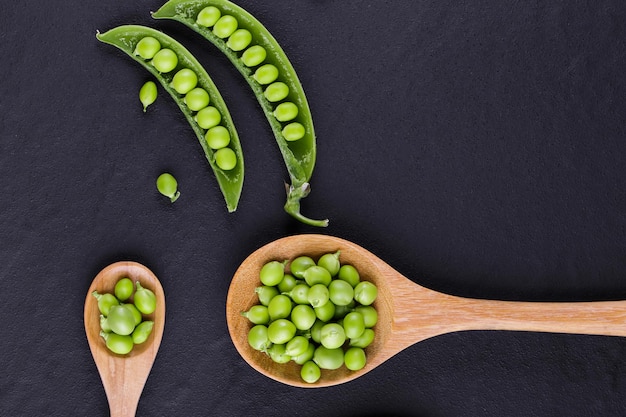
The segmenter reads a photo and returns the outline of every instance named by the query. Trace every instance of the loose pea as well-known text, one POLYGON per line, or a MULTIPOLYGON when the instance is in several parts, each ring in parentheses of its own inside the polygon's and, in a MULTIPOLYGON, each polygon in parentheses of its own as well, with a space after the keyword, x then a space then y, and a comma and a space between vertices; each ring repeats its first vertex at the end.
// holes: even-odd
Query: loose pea
POLYGON ((298 330, 304 331, 308 330, 312 327, 315 322, 317 318, 315 311, 311 306, 303 304, 298 304, 292 309, 290 318, 298 330))
POLYGON ((333 253, 327 253, 321 256, 318 260, 317 265, 323 267, 330 272, 331 276, 336 276, 338 273, 341 266, 339 259, 340 255, 340 251, 333 253))
POLYGON ((358 272, 354 266, 347 264, 341 266, 338 274, 338 278, 342 280, 347 281, 352 287, 356 287, 356 286, 360 281, 360 276, 358 272))
POLYGON ((148 320, 144 321, 137 325, 131 336, 134 344, 139 344, 143 343, 147 340, 151 333, 153 328, 154 322, 148 320))
POLYGON ((283 137, 288 141, 296 141, 302 138, 305 134, 305 130, 304 126, 300 123, 296 122, 292 122, 284 127, 282 131, 283 137))
POLYGON ((111 307, 119 305, 119 301, 114 295, 109 293, 101 294, 95 291, 91 294, 98 300, 98 306, 100 313, 107 317, 109 313, 111 308, 111 307))
POLYGON ((265 306, 268 306, 271 299, 279 294, 278 289, 272 286, 266 286, 265 285, 255 288, 255 292, 257 295, 260 303, 265 306))
POLYGON ((322 284, 316 284, 311 286, 308 292, 307 297, 309 302, 313 308, 323 307, 329 300, 329 291, 326 285, 322 284))
POLYGON ((218 19, 213 28, 213 33, 220 38, 224 39, 230 36, 237 30, 238 26, 238 22, 236 18, 230 15, 224 15, 218 19))
POLYGON ((305 382, 310 383, 315 383, 320 379, 321 375, 321 371, 319 366, 313 361, 309 360, 302 365, 301 372, 301 377, 305 382))
POLYGON ((341 348, 329 349, 321 345, 316 348, 314 355, 313 361, 322 369, 334 370, 339 368, 343 365, 344 361, 344 353, 341 348))
POLYGON ((345 281, 336 279, 330 283, 329 288, 329 295, 330 299, 335 305, 340 306, 345 306, 349 304, 353 301, 354 297, 354 290, 350 284, 345 281))
POLYGON ((365 327, 370 328, 376 325, 378 318, 378 314, 375 308, 371 306, 360 305, 355 308, 355 310, 363 315, 365 327))
POLYGON ((343 322, 343 327, 345 331, 346 337, 350 339, 357 338, 362 335, 365 329, 365 324, 363 315, 360 313, 355 311, 349 313, 344 317, 343 322))
POLYGON ((236 166, 237 160, 236 154, 232 149, 228 148, 223 148, 215 151, 215 159, 216 163, 220 169, 227 171, 232 169, 236 166))
POLYGON ((265 351, 271 344, 268 337, 268 330, 266 326, 261 324, 253 326, 248 333, 248 342, 253 349, 261 351, 265 351))
POLYGON ((304 272, 303 277, 308 285, 312 287, 316 284, 321 284, 327 287, 331 282, 332 278, 330 273, 324 268, 320 266, 313 265, 304 272))
POLYGON ((182 95, 186 94, 194 88, 196 87, 198 80, 196 73, 192 70, 187 68, 183 68, 177 72, 174 76, 170 85, 180 94, 182 95))
POLYGON ((262 63, 266 59, 267 55, 267 51, 261 45, 255 45, 245 50, 241 57, 242 62, 248 67, 253 67, 258 65, 262 63))
POLYGON ((377 287, 369 281, 361 281, 354 289, 355 293, 354 297, 356 301, 363 305, 368 305, 372 304, 375 300, 377 296, 377 287))
POLYGON ((200 11, 196 19, 196 23, 202 26, 209 27, 213 26, 218 20, 221 16, 221 12, 217 7, 213 6, 207 6, 200 11))
POLYGON ((314 307, 315 312, 317 317, 322 321, 327 322, 333 318, 335 313, 336 307, 331 301, 328 301, 320 307, 314 307))
POLYGON ((175 52, 168 48, 165 48, 160 50, 156 53, 152 59, 152 64, 159 72, 163 73, 167 73, 175 69, 178 64, 178 58, 175 52))
POLYGON ((156 84, 152 81, 147 81, 141 88, 139 92, 139 99, 143 106, 143 111, 146 112, 148 106, 154 103, 156 100, 158 93, 156 84))
POLYGON ((137 55, 144 59, 148 60, 153 58, 157 52, 161 49, 161 45, 159 41, 155 38, 150 36, 146 36, 138 42, 134 51, 134 55, 137 55))
POLYGON ((292 303, 291 299, 287 295, 279 294, 271 299, 267 307, 270 320, 284 319, 290 316, 292 308, 292 303))
POLYGON ((128 309, 121 305, 116 306, 112 306, 107 317, 107 322, 111 329, 111 331, 119 335, 130 335, 135 327, 135 319, 133 313, 128 309))
POLYGON ((315 265, 315 261, 311 257, 304 255, 296 257, 292 260, 289 267, 291 272, 294 276, 298 278, 303 278, 304 271, 311 266, 315 265))
POLYGON ((209 129, 213 127, 218 125, 221 121, 221 115, 215 107, 211 106, 208 106, 200 110, 199 110, 195 117, 195 119, 199 126, 204 129, 209 129))
POLYGON ((123 355, 129 353, 132 349, 134 344, 131 335, 121 335, 111 332, 109 333, 101 331, 100 334, 105 340, 107 348, 113 352, 117 354, 123 355))
POLYGON ((285 102, 278 105, 275 109, 273 113, 277 120, 283 122, 289 121, 294 119, 298 114, 298 107, 294 103, 290 102, 285 102))
POLYGON ((303 353, 297 356, 291 358, 296 364, 302 365, 311 360, 312 360, 316 346, 312 343, 309 343, 307 350, 303 353))
POLYGON ((209 95, 205 89, 199 87, 195 87, 186 94, 184 99, 185 103, 190 110, 194 111, 198 111, 208 106, 210 100, 209 95))
POLYGON ((306 284, 300 283, 295 285, 293 289, 287 293, 295 303, 300 304, 308 304, 308 292, 310 287, 306 284))
POLYGON ((124 303, 126 304, 122 304, 122 306, 129 310, 133 315, 134 319, 135 325, 136 326, 142 322, 142 315, 140 311, 136 308, 134 304, 130 303, 124 303))
POLYGON ((173 204, 179 197, 180 193, 177 189, 177 182, 175 178, 171 174, 167 173, 163 173, 157 178, 156 183, 157 188, 160 193, 165 196, 170 198, 170 200, 173 204))
POLYGON ((308 350, 309 343, 308 339, 303 336, 295 336, 286 343, 285 353, 292 357, 296 357, 304 353, 308 350))
POLYGON ((230 142, 230 135, 228 130, 223 126, 216 126, 206 131, 205 138, 209 147, 213 149, 220 149, 226 147, 230 142))
POLYGON ((138 280, 136 283, 136 290, 134 298, 134 303, 137 308, 141 313, 145 314, 149 314, 153 313, 156 308, 156 297, 154 293, 150 289, 143 287, 138 280))
POLYGON ((284 99, 288 96, 289 92, 289 87, 283 82, 278 81, 269 85, 264 92, 264 95, 267 100, 271 102, 276 102, 280 101, 284 99))
POLYGON ((259 67, 254 73, 253 77, 258 83, 263 85, 273 83, 278 77, 279 73, 278 68, 271 64, 266 64, 259 67))
POLYGON ((320 337, 321 343, 325 348, 331 349, 340 348, 344 343, 346 339, 346 335, 345 331, 343 327, 337 323, 328 323, 322 327, 320 337))
POLYGON ((248 47, 252 40, 252 35, 248 30, 244 29, 236 29, 228 39, 227 43, 226 43, 229 48, 234 51, 240 51, 248 47))
POLYGON ((286 348, 285 344, 273 344, 267 349, 267 353, 274 362, 281 364, 287 363, 291 360, 291 356, 286 354, 286 348))
POLYGON ((375 334, 374 330, 370 328, 366 328, 360 336, 356 338, 350 339, 349 344, 351 346, 365 348, 371 344, 374 340, 375 334))
POLYGON ((274 260, 268 262, 263 265, 259 273, 259 278, 262 284, 269 286, 275 286, 279 284, 284 277, 284 263, 279 261, 274 260))
POLYGON ((256 324, 269 324, 270 320, 269 312, 267 307, 263 305, 254 305, 247 311, 242 312, 241 315, 245 317, 253 323, 256 324))
POLYGON ((349 370, 356 371, 361 369, 365 366, 366 362, 366 356, 364 351, 362 348, 354 347, 350 347, 345 353, 344 358, 344 362, 346 366, 349 370))
POLYGON ((131 279, 127 277, 123 277, 115 283, 114 291, 115 297, 120 301, 125 301, 132 295, 134 288, 133 283, 131 279))
POLYGON ((278 319, 270 323, 268 327, 268 337, 271 342, 275 344, 284 344, 291 340, 295 335, 296 331, 296 327, 291 321, 284 319, 278 319))
POLYGON ((277 287, 280 292, 282 293, 286 293, 291 291, 298 283, 298 282, 294 276, 290 274, 284 274, 283 278, 279 283, 277 287))

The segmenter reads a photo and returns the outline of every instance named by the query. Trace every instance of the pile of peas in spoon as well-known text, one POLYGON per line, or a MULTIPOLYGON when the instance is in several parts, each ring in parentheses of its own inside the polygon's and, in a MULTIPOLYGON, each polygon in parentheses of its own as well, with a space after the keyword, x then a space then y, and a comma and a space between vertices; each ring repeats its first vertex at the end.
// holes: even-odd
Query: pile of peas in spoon
POLYGON ((289 261, 271 261, 264 264, 259 273, 261 285, 255 289, 260 303, 241 313, 253 324, 248 333, 248 342, 252 348, 266 353, 274 362, 283 363, 293 361, 302 366, 300 374, 304 382, 315 383, 320 379, 323 369, 334 370, 344 366, 353 372, 362 369, 366 363, 365 348, 373 342, 375 333, 373 329, 378 319, 377 311, 372 305, 378 294, 377 286, 368 281, 362 280, 358 271, 354 266, 347 264, 342 265, 339 260, 340 252, 323 254, 317 261, 306 255, 299 256, 289 261))

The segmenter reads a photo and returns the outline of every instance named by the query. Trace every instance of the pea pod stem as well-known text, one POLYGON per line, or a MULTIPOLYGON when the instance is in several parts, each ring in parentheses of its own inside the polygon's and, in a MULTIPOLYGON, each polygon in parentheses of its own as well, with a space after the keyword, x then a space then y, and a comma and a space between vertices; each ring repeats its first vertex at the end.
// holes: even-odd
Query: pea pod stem
POLYGON ((227 0, 170 0, 151 15, 157 19, 170 19, 182 23, 198 33, 224 53, 248 83, 253 91, 270 125, 289 174, 291 183, 287 192, 287 201, 284 207, 286 212, 306 224, 323 227, 328 226, 328 220, 313 220, 300 213, 300 200, 308 195, 310 191, 309 182, 313 172, 316 156, 316 139, 310 109, 303 88, 293 67, 280 45, 267 29, 252 15, 242 8, 227 0), (278 103, 265 97, 266 87, 254 77, 254 70, 261 64, 248 65, 243 58, 245 50, 233 50, 228 43, 228 38, 223 38, 215 34, 211 27, 199 24, 197 18, 202 10, 208 7, 218 8, 222 16, 230 15, 236 19, 239 28, 250 32, 252 39, 251 48, 261 46, 268 55, 260 62, 264 65, 269 63, 278 69, 278 81, 287 85, 289 93, 283 100, 295 104, 298 110, 297 115, 288 122, 280 122, 274 114, 275 107, 278 103), (288 123, 300 124, 304 129, 304 135, 298 139, 288 141, 283 131, 288 123))

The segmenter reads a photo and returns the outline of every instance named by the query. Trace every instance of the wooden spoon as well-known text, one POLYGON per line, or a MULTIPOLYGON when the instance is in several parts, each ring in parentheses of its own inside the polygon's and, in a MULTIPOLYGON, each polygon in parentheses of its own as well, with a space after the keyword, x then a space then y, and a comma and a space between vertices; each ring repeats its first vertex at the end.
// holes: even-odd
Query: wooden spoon
POLYGON ((445 333, 469 330, 503 330, 626 336, 626 301, 570 302, 528 302, 481 300, 448 295, 425 288, 409 280, 369 251, 353 243, 339 238, 323 235, 298 235, 280 239, 263 246, 246 258, 234 275, 228 292, 226 308, 228 329, 236 349, 249 364, 264 375, 286 384, 302 387, 319 387, 340 384, 364 375, 404 349, 420 341, 445 333), (260 284, 259 271, 262 265, 271 260, 288 260, 300 255, 309 255, 315 259, 323 254, 341 250, 340 261, 344 264, 352 264, 360 273, 361 279, 373 282, 378 288, 378 297, 374 304, 380 318, 374 329, 376 333, 374 342, 366 348, 367 364, 361 371, 352 372, 343 367, 335 371, 322 370, 322 376, 318 382, 311 384, 301 381, 300 367, 293 362, 285 364, 276 364, 264 353, 252 349, 247 342, 247 333, 251 325, 240 313, 259 303, 254 290, 260 284))
POLYGON ((109 405, 111 417, 131 417, 135 415, 140 396, 157 354, 162 339, 165 321, 165 299, 163 289, 157 277, 146 267, 136 262, 123 261, 111 264, 102 270, 94 279, 88 291, 85 302, 84 315, 85 329, 89 345, 106 393, 109 405), (144 317, 155 322, 150 336, 144 343, 134 346, 132 351, 126 355, 119 355, 112 352, 107 348, 104 340, 100 335, 100 314, 96 298, 91 294, 96 290, 100 293, 113 293, 116 282, 122 277, 128 277, 134 282, 139 281, 143 287, 150 289, 155 293, 157 302, 155 313, 144 317))

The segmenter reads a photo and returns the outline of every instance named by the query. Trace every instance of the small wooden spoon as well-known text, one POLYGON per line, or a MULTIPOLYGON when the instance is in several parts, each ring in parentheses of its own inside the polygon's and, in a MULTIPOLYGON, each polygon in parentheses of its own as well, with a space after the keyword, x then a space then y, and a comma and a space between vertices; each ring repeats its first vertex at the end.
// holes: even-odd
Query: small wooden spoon
POLYGON ((89 345, 107 395, 111 417, 131 417, 135 415, 139 399, 155 359, 162 339, 165 321, 165 299, 163 289, 157 277, 146 267, 136 262, 123 261, 111 264, 103 269, 94 279, 88 291, 85 302, 84 315, 85 329, 89 345), (134 346, 132 351, 126 355, 119 355, 112 352, 107 348, 104 340, 100 335, 100 314, 96 298, 91 294, 96 290, 100 293, 113 293, 114 287, 118 280, 124 277, 128 277, 134 282, 139 281, 143 287, 150 289, 155 293, 157 302, 155 312, 145 317, 154 321, 154 327, 148 339, 144 343, 134 346))
POLYGON ((469 330, 504 330, 626 336, 626 301, 570 302, 528 302, 481 300, 448 295, 425 288, 409 280, 369 251, 353 243, 339 238, 322 235, 298 235, 280 239, 263 246, 246 258, 234 275, 228 292, 226 308, 228 329, 236 349, 249 364, 264 375, 286 384, 302 387, 319 387, 340 384, 364 375, 404 349, 420 341, 445 333, 469 330), (352 372, 343 367, 335 371, 322 370, 322 376, 318 382, 311 384, 303 382, 300 376, 300 367, 293 362, 282 364, 275 363, 264 353, 252 349, 247 342, 247 334, 252 325, 240 313, 259 303, 254 288, 260 285, 259 272, 262 265, 271 260, 288 260, 300 255, 309 255, 315 259, 323 254, 341 250, 340 261, 344 264, 352 264, 360 273, 361 279, 373 282, 378 288, 378 297, 374 304, 380 318, 374 329, 376 333, 374 342, 366 348, 367 364, 361 371, 352 372))

